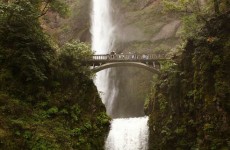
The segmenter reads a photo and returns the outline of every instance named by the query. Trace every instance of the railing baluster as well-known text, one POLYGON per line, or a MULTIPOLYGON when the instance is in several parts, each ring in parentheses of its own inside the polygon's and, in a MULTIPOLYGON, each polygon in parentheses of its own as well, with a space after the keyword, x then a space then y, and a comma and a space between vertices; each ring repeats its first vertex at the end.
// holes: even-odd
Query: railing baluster
POLYGON ((95 61, 106 60, 110 61, 112 60, 117 61, 121 60, 119 61, 130 60, 137 61, 146 60, 148 59, 149 60, 164 59, 165 57, 164 55, 160 54, 121 54, 111 55, 105 54, 107 55, 94 55, 90 58, 85 58, 86 62, 88 60, 97 60, 95 61))

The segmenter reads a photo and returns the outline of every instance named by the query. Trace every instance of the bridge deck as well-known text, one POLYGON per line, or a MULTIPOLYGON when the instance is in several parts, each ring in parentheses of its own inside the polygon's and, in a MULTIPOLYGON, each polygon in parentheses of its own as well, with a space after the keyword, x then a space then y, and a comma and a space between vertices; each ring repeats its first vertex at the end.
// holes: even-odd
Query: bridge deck
POLYGON ((83 62, 85 64, 96 66, 98 66, 102 64, 114 62, 139 62, 147 64, 152 64, 154 62, 158 62, 159 60, 163 60, 167 59, 163 56, 165 55, 147 54, 118 54, 114 55, 108 54, 106 55, 94 55, 90 58, 86 58, 83 62))
POLYGON ((114 55, 109 54, 105 55, 92 55, 94 56, 90 59, 97 60, 115 60, 113 59, 120 60, 125 60, 123 59, 127 60, 140 59, 145 59, 143 60, 150 59, 165 59, 165 56, 161 54, 116 54, 114 55))

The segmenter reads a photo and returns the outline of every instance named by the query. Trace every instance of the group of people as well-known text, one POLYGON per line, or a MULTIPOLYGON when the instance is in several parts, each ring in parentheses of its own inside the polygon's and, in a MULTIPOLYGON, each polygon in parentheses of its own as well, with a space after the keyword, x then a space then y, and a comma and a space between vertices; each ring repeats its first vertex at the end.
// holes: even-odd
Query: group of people
POLYGON ((137 55, 136 53, 132 53, 130 52, 126 55, 125 55, 122 53, 118 54, 114 51, 113 51, 109 54, 107 54, 107 59, 126 59, 124 58, 129 59, 141 59, 139 58, 144 59, 148 59, 148 55, 145 54, 141 55, 137 55))
POLYGON ((116 58, 117 55, 115 51, 112 51, 109 55, 108 53, 109 57, 107 58, 113 58, 111 59, 116 58))

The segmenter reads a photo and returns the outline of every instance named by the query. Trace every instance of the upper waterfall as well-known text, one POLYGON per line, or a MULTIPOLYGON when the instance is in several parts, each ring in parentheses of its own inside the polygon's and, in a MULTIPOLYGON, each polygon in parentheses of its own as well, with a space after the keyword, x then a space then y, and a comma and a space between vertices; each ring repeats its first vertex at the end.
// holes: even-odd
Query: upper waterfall
MULTIPOLYGON (((92 23, 91 27, 92 41, 92 50, 97 54, 107 54, 111 52, 114 45, 115 38, 114 34, 115 28, 112 17, 112 11, 111 0, 92 0, 92 6, 93 4, 91 18, 92 23)), ((111 68, 98 73, 95 80, 95 84, 97 85, 98 90, 102 93, 101 96, 102 100, 106 107, 107 112, 111 117, 113 105, 113 101, 116 94, 117 93, 116 86, 109 87, 109 76, 111 68)), ((112 84, 111 82, 110 85, 112 84)))
POLYGON ((113 24, 111 13, 111 7, 110 0, 93 0, 92 17, 92 26, 91 30, 92 36, 92 50, 96 52, 96 54, 104 54, 108 53, 112 50, 114 43, 114 32, 115 28, 113 24))

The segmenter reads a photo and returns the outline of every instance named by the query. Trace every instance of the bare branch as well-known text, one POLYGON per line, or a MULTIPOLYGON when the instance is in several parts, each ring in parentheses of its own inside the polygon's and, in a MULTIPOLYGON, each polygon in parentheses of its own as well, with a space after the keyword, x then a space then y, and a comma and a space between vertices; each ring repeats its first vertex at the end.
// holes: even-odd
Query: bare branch
POLYGON ((37 17, 39 18, 45 15, 49 9, 49 6, 50 0, 46 1, 46 3, 44 7, 41 12, 41 14, 37 17))

